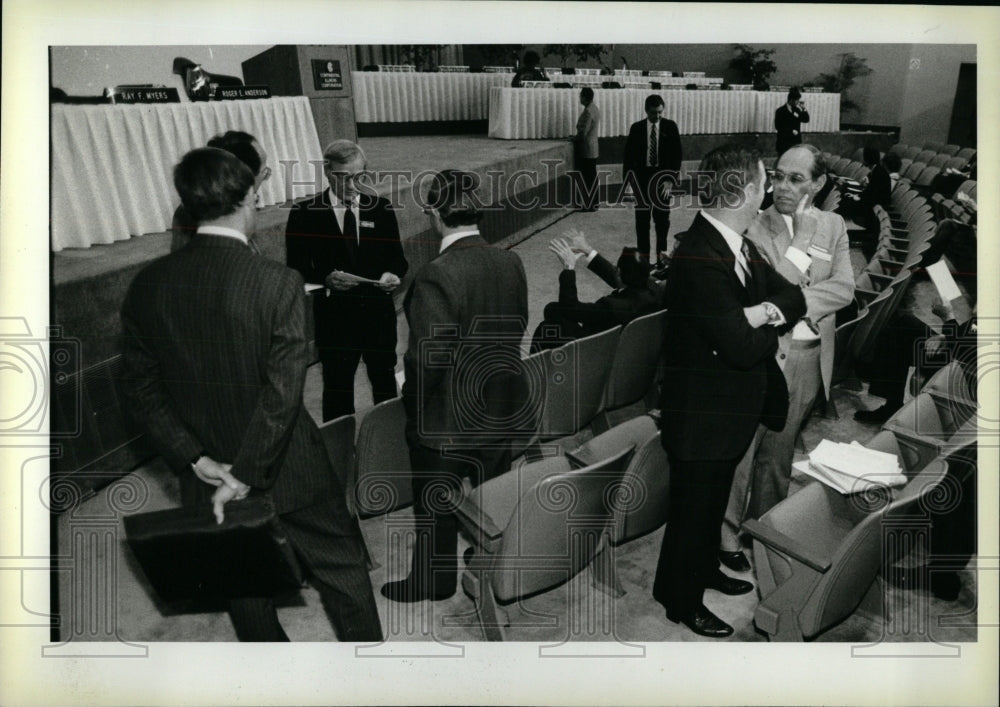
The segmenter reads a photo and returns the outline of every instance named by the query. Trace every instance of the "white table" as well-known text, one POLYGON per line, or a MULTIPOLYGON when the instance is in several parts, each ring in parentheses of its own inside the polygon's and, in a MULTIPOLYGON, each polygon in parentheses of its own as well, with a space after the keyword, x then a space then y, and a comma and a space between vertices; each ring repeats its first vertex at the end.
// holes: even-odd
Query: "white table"
MULTIPOLYGON (((664 116, 675 121, 681 134, 716 134, 758 132, 763 133, 774 132, 773 112, 785 99, 785 94, 765 92, 706 90, 661 90, 657 92, 665 101, 664 116)), ((489 137, 504 139, 538 139, 567 137, 573 134, 580 111, 578 92, 568 89, 539 88, 519 89, 494 87, 490 94, 489 137)), ((601 112, 600 137, 627 136, 630 125, 644 116, 644 101, 651 91, 640 89, 595 89, 595 102, 601 112)), ((805 99, 812 121, 803 126, 804 132, 834 132, 839 130, 839 94, 808 94, 805 99)))
POLYGON ((410 73, 352 72, 356 122, 363 123, 461 120, 485 120, 488 116, 489 91, 493 87, 510 86, 514 73, 414 72, 410 73))
POLYGON ((193 103, 85 106, 56 104, 52 106, 52 224, 52 249, 81 248, 128 239, 137 235, 168 231, 179 200, 172 182, 172 170, 183 154, 196 147, 204 146, 211 137, 229 130, 241 130, 254 135, 268 154, 272 176, 261 185, 259 206, 269 206, 322 190, 323 175, 310 164, 322 164, 322 153, 307 97, 280 97, 271 99, 193 103))

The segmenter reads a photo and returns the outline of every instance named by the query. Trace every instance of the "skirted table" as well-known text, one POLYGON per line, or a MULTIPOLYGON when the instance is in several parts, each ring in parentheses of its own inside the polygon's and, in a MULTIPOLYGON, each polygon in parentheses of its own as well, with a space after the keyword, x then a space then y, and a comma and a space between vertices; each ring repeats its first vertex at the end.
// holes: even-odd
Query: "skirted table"
MULTIPOLYGON (((664 116, 676 122, 681 134, 774 133, 774 112, 786 99, 786 93, 772 92, 705 90, 657 90, 665 103, 664 116)), ((580 110, 578 91, 552 88, 511 88, 493 87, 490 94, 489 137, 504 139, 540 139, 563 138, 573 135, 580 110)), ((654 91, 639 89, 595 89, 595 103, 601 111, 600 138, 627 135, 630 125, 644 117, 644 100, 654 91)), ((839 130, 840 94, 816 93, 803 96, 812 122, 803 125, 803 132, 835 132, 839 130)))
POLYGON ((385 123, 439 121, 470 121, 487 119, 491 87, 509 87, 513 78, 513 73, 409 72, 352 72, 356 121, 360 123, 385 123))
POLYGON ((321 164, 322 154, 309 102, 306 97, 278 97, 269 99, 194 103, 89 106, 56 104, 52 106, 52 140, 51 225, 52 251, 121 241, 137 235, 168 231, 179 200, 172 182, 172 170, 183 154, 196 147, 204 146, 211 137, 229 130, 240 130, 254 135, 268 154, 272 174, 259 190, 259 206, 270 206, 319 191, 323 188, 321 164))

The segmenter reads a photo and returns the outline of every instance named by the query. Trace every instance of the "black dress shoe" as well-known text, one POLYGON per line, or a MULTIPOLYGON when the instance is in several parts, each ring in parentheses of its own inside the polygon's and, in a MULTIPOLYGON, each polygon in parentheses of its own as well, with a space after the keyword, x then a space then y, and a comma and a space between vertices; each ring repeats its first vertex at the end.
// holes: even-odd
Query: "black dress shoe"
POLYGON ((724 638, 733 634, 733 628, 717 617, 703 605, 686 615, 674 615, 668 610, 666 614, 667 618, 675 623, 681 623, 691 629, 696 634, 711 638, 724 638))
POLYGON ((727 595, 735 596, 749 593, 754 589, 753 585, 749 582, 730 577, 719 571, 709 578, 705 585, 706 589, 713 589, 727 595))
POLYGON ((750 571, 751 566, 746 556, 743 552, 738 550, 733 552, 721 551, 718 553, 720 562, 729 569, 735 572, 745 572, 750 571))
POLYGON ((885 404, 878 408, 871 410, 859 410, 854 413, 854 419, 859 422, 875 424, 880 424, 886 422, 892 415, 895 411, 885 404))
POLYGON ((442 591, 438 590, 434 591, 408 578, 404 580, 386 583, 381 588, 381 594, 392 601, 404 603, 413 603, 427 600, 438 601, 449 599, 456 594, 456 587, 452 587, 448 590, 442 591))

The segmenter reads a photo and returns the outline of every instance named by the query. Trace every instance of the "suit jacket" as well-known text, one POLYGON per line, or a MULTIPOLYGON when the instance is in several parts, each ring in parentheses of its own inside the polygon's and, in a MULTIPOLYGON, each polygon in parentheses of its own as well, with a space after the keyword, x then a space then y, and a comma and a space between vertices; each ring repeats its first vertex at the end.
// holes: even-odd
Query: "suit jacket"
POLYGON ((801 133, 801 124, 810 122, 810 117, 807 111, 799 110, 789 111, 787 103, 779 107, 775 112, 774 122, 777 133, 776 150, 780 154, 793 145, 801 144, 802 140, 801 133))
POLYGON ((596 105, 592 102, 581 111, 576 127, 577 131, 575 138, 579 157, 589 159, 596 159, 599 155, 599 139, 600 112, 596 105))
MULTIPOLYGON (((658 157, 658 171, 667 170, 680 171, 682 159, 682 150, 678 128, 674 121, 662 117, 660 121, 657 147, 658 157)), ((640 172, 646 169, 649 133, 649 122, 645 119, 632 124, 625 144, 623 160, 623 176, 629 172, 640 172)))
POLYGON ((123 305, 124 390, 134 418, 169 465, 188 481, 200 485, 189 465, 201 452, 232 467, 232 474, 258 492, 270 492, 279 513, 304 507, 333 492, 342 499, 317 427, 301 404, 307 361, 303 281, 299 274, 276 262, 257 256, 235 238, 198 234, 188 246, 148 265, 133 280, 123 305))
MULTIPOLYGON (((405 380, 402 393, 407 414, 407 438, 410 443, 438 449, 450 444, 479 445, 508 440, 515 425, 510 420, 524 409, 528 394, 527 383, 521 371, 521 345, 528 318, 526 275, 519 257, 512 251, 490 246, 479 234, 459 239, 418 271, 403 303, 410 329, 408 349, 404 357, 405 380)), ((535 420, 526 420, 524 424, 533 425, 535 420)))
POLYGON ((751 241, 749 245, 752 281, 745 288, 735 273, 733 254, 722 235, 699 213, 674 253, 667 288, 667 319, 664 348, 665 370, 661 404, 663 420, 661 441, 668 452, 683 460, 729 460, 743 454, 766 410, 783 424, 788 402, 784 379, 774 359, 779 335, 777 328, 767 325, 752 329, 742 309, 768 300, 780 309, 789 323, 797 320, 805 313, 805 303, 801 290, 781 276, 762 259, 751 241))
MULTIPOLYGON (((821 369, 825 394, 829 396, 834 364, 836 312, 853 301, 855 285, 849 250, 849 240, 843 218, 832 212, 816 210, 818 222, 813 244, 831 255, 830 261, 815 256, 805 274, 784 255, 791 243, 791 235, 783 218, 773 206, 760 214, 748 229, 747 238, 754 243, 767 262, 789 281, 803 288, 807 308, 806 315, 819 327, 821 338, 821 369)), ((791 336, 789 331, 779 340, 779 347, 784 353, 790 344, 791 336)))
POLYGON ((876 204, 888 209, 890 205, 892 188, 890 175, 882 165, 878 164, 871 171, 868 176, 868 184, 860 196, 860 206, 869 212, 876 204))
POLYGON ((628 323, 639 316, 656 311, 662 307, 661 296, 649 285, 640 288, 622 287, 615 267, 598 253, 588 267, 616 290, 592 303, 583 303, 578 300, 575 270, 563 269, 559 276, 559 302, 564 313, 573 312, 573 317, 583 328, 585 336, 628 323))
MULTIPOLYGON (((403 278, 409 268, 401 247, 397 219, 386 199, 363 193, 359 195, 358 239, 344 237, 332 208, 328 189, 311 198, 297 203, 290 213, 286 229, 287 265, 299 272, 307 283, 323 284, 327 275, 335 269, 378 280, 385 271, 403 278)), ((372 316, 395 317, 392 295, 372 285, 360 285, 345 291, 329 291, 328 296, 314 296, 314 315, 316 319, 316 341, 318 345, 328 345, 341 336, 343 326, 366 326, 372 316)))

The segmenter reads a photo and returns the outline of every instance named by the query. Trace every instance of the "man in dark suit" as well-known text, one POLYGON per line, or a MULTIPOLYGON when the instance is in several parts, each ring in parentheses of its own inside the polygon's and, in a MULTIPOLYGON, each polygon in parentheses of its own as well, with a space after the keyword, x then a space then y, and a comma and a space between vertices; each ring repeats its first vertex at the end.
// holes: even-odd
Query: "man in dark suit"
MULTIPOLYGON (((864 189, 860 194, 846 194, 838 210, 841 215, 852 220, 871 234, 877 236, 878 222, 873 213, 874 206, 879 205, 886 209, 890 208, 892 187, 890 172, 876 147, 868 146, 863 149, 863 163, 870 169, 864 189)), ((885 159, 898 165, 899 156, 886 154, 885 159)))
MULTIPOLYGON (((246 241, 256 222, 254 175, 237 157, 213 147, 187 153, 175 169, 174 181, 186 212, 200 224, 191 244, 151 264, 135 277, 122 308, 126 392, 133 416, 167 464, 179 474, 184 504, 212 502, 220 523, 226 503, 253 494, 270 494, 293 549, 311 571, 333 625, 341 641, 378 641, 383 637, 365 564, 367 559, 358 523, 348 514, 344 490, 336 480, 317 428, 301 404, 307 358, 303 281, 294 271, 250 252, 246 241)), ((240 641, 288 641, 269 598, 231 599, 229 610, 240 641)))
MULTIPOLYGON (((457 519, 450 507, 465 475, 475 484, 510 470, 510 439, 518 434, 518 425, 510 421, 524 418, 529 391, 521 366, 520 348, 527 321, 527 286, 523 265, 515 252, 490 246, 477 231, 480 216, 473 193, 477 181, 474 174, 448 170, 435 176, 427 201, 431 228, 441 239, 439 254, 417 272, 404 304, 410 330, 409 346, 404 358, 405 380, 402 393, 407 416, 406 433, 413 475, 414 511, 417 534, 409 577, 382 586, 382 595, 399 602, 447 599, 455 593, 457 582, 457 519)), ((535 420, 524 420, 525 433, 535 420)))
POLYGON ((664 102, 661 96, 655 94, 647 97, 645 104, 647 119, 634 123, 631 127, 625 144, 623 162, 623 184, 631 186, 636 199, 635 214, 637 248, 641 256, 649 262, 650 246, 650 222, 651 216, 655 226, 657 263, 665 255, 669 225, 670 188, 679 184, 682 152, 678 128, 674 121, 663 118, 664 102))
POLYGON ((591 335, 619 325, 624 325, 639 316, 653 312, 662 306, 662 295, 651 282, 649 264, 641 260, 635 248, 624 248, 615 267, 588 244, 582 232, 570 229, 565 238, 553 239, 549 248, 559 259, 563 266, 559 276, 559 301, 547 303, 544 309, 544 318, 533 334, 531 352, 557 347, 569 341, 591 335), (580 258, 586 259, 588 268, 613 288, 613 292, 590 303, 580 302, 577 295, 575 266, 580 258))
POLYGON ((364 360, 375 404, 398 396, 395 378, 397 317, 392 295, 408 268, 401 246, 397 221, 388 201, 374 194, 367 181, 366 160, 360 148, 349 140, 336 140, 324 150, 324 167, 330 188, 313 198, 296 204, 290 214, 286 230, 287 264, 300 272, 307 283, 325 286, 314 294, 315 340, 323 371, 323 421, 354 413, 354 380, 359 360, 364 360))
POLYGON ((596 211, 599 200, 599 188, 597 180, 597 163, 599 155, 599 134, 601 114, 594 102, 594 90, 588 86, 580 90, 580 103, 583 108, 577 123, 577 133, 572 139, 575 146, 575 163, 578 170, 580 179, 577 183, 579 190, 576 205, 583 211, 596 211))
POLYGON ((777 134, 776 145, 776 150, 778 157, 790 147, 802 143, 801 124, 810 122, 810 117, 801 99, 801 91, 796 87, 792 87, 788 94, 786 103, 775 111, 774 123, 777 134))
POLYGON ((664 534, 652 595, 665 606, 668 619, 681 622, 702 636, 721 637, 730 636, 733 630, 702 603, 705 588, 732 595, 750 592, 753 585, 727 576, 718 567, 720 528, 736 467, 762 418, 770 425, 783 426, 788 400, 784 379, 774 359, 780 327, 796 322, 807 311, 801 290, 780 276, 741 235, 752 222, 764 195, 765 173, 758 153, 735 146, 724 146, 712 151, 702 160, 700 171, 714 175, 701 199, 705 205, 674 251, 666 298, 668 315, 664 343, 665 369, 662 393, 662 441, 670 462, 670 521, 664 534))

